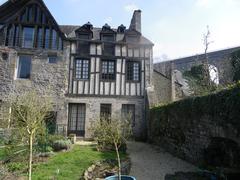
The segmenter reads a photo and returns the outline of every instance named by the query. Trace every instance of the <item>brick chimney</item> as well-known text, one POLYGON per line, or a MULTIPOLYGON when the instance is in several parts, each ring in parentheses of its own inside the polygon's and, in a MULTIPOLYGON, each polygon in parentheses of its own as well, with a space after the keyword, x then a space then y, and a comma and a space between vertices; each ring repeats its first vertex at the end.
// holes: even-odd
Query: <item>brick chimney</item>
POLYGON ((135 30, 139 32, 140 34, 141 32, 141 10, 135 10, 132 17, 131 22, 129 29, 131 30, 135 30))

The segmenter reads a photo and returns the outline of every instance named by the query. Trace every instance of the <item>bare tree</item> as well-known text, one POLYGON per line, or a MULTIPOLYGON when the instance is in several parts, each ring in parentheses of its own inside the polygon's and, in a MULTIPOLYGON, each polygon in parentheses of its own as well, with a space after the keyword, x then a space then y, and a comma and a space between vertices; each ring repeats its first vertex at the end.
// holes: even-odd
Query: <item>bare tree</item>
POLYGON ((204 79, 206 86, 211 86, 211 80, 209 70, 210 65, 209 67, 208 51, 210 44, 214 42, 209 40, 210 38, 211 33, 210 32, 208 24, 207 27, 207 32, 203 34, 203 38, 204 50, 204 57, 202 61, 203 67, 204 72, 203 73, 204 79))
POLYGON ((24 94, 20 96, 14 97, 11 104, 11 128, 15 128, 19 131, 21 135, 28 138, 29 150, 28 171, 28 179, 31 180, 32 174, 32 170, 33 150, 33 145, 35 137, 39 130, 41 130, 45 124, 45 120, 49 113, 52 109, 52 104, 49 99, 50 98, 39 96, 36 92, 32 91, 24 94))
POLYGON ((96 121, 92 124, 91 129, 93 133, 93 138, 99 143, 97 144, 101 146, 110 145, 114 145, 117 157, 118 165, 118 179, 120 180, 121 178, 121 164, 119 152, 119 148, 125 143, 132 133, 130 121, 128 119, 116 118, 112 118, 110 119, 100 119, 96 121))

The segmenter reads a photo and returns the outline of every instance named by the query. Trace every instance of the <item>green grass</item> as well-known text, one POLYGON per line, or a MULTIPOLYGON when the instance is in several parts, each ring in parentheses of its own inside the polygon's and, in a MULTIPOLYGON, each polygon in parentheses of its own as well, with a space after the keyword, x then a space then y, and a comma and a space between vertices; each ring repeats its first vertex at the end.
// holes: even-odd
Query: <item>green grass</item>
POLYGON ((63 152, 59 153, 52 157, 45 163, 39 164, 34 166, 33 175, 32 179, 35 180, 46 180, 53 179, 54 175, 56 178, 56 172, 59 168, 59 173, 57 177, 58 180, 79 180, 85 170, 95 162, 100 160, 107 159, 116 159, 116 157, 115 152, 98 152, 95 148, 94 146, 83 146, 75 145, 73 149, 71 151, 67 152, 63 152))
POLYGON ((5 155, 4 148, 0 148, 0 161, 4 159, 5 155))

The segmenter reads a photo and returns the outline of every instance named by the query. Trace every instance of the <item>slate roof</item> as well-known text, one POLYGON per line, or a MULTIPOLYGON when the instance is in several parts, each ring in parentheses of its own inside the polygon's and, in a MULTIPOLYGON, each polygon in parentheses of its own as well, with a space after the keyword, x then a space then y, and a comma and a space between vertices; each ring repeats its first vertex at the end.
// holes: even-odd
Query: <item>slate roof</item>
MULTIPOLYGON (((74 38, 76 37, 75 33, 75 29, 76 30, 82 26, 72 25, 60 25, 60 28, 63 33, 69 38, 74 38)), ((100 33, 102 29, 103 28, 93 27, 92 31, 93 33, 93 40, 100 40, 100 33)), ((140 41, 139 43, 142 44, 149 45, 153 45, 153 43, 145 37, 143 36, 141 36, 140 41)), ((116 32, 117 34, 116 35, 116 41, 118 42, 123 40, 124 36, 124 34, 122 33, 117 33, 117 30, 118 29, 111 29, 116 32)))

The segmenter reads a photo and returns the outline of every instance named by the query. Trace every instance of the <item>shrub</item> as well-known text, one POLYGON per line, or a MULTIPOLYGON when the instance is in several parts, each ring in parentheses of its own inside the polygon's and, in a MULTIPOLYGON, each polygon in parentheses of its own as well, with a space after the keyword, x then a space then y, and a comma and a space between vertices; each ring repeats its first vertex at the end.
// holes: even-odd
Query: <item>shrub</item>
POLYGON ((56 140, 53 144, 53 150, 56 151, 67 150, 71 148, 71 144, 72 145, 70 140, 56 140))
POLYGON ((67 140, 67 138, 61 135, 49 135, 48 138, 48 142, 49 146, 53 146, 54 142, 56 141, 63 140, 67 140))

